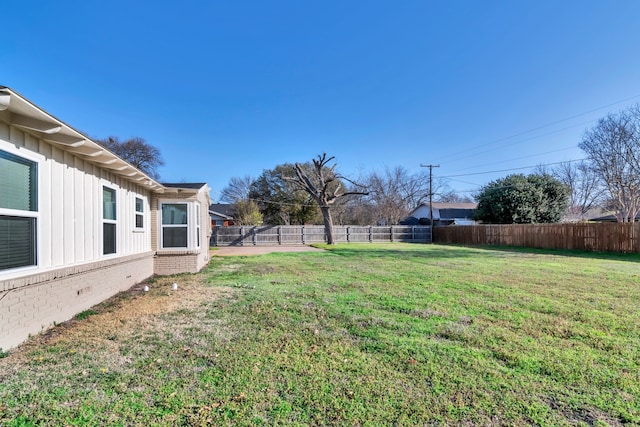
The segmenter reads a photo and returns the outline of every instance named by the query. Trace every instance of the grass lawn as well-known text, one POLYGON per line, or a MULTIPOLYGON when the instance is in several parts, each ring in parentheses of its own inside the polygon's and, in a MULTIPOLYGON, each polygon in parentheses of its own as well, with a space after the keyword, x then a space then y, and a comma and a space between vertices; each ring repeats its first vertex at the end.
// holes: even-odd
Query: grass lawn
POLYGON ((213 257, 208 269, 199 274, 157 278, 148 283, 152 291, 144 293, 135 288, 32 340, 0 359, 0 426, 44 425, 552 425, 640 425, 640 257, 636 255, 611 255, 409 244, 342 244, 321 253, 281 253, 249 257, 213 257), (170 288, 175 281, 181 287, 174 293, 170 288))

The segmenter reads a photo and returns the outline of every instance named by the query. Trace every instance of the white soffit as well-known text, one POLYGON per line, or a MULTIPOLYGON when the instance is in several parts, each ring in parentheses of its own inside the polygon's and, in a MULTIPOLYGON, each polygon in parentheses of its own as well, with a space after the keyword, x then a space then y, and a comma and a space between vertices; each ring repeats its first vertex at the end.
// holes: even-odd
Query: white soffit
POLYGON ((34 135, 39 138, 88 161, 136 183, 143 185, 154 191, 163 192, 166 188, 130 164, 84 135, 44 111, 17 93, 6 87, 0 87, 0 117, 7 120, 9 124, 34 135))

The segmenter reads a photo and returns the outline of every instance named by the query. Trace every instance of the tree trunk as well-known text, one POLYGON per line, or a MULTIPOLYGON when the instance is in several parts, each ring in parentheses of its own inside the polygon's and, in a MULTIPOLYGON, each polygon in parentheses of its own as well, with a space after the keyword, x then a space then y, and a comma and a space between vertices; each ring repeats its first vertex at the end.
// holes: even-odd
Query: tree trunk
POLYGON ((332 219, 329 206, 321 206, 321 211, 323 218, 325 228, 325 232, 327 239, 327 244, 332 245, 334 244, 333 228, 332 219))

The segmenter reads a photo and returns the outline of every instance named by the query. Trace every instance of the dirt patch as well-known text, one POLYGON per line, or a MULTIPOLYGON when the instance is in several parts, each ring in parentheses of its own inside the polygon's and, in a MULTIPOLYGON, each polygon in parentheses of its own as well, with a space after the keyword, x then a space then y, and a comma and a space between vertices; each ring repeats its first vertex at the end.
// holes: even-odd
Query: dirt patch
POLYGON ((94 307, 86 314, 57 325, 41 334, 32 337, 16 349, 7 357, 0 360, 0 370, 11 365, 17 365, 31 353, 40 349, 44 346, 51 346, 60 343, 79 343, 88 348, 107 348, 116 352, 118 344, 114 342, 113 337, 126 338, 145 330, 156 330, 163 326, 162 314, 183 310, 196 310, 207 302, 223 297, 228 297, 234 295, 235 289, 206 286, 206 276, 199 274, 174 277, 164 277, 154 278, 134 286, 94 307), (178 285, 178 290, 171 290, 174 283, 178 285), (146 285, 150 288, 146 293, 143 289, 146 285))
POLYGON ((305 245, 292 245, 290 246, 222 246, 212 250, 210 250, 210 256, 243 256, 260 255, 278 252, 321 252, 325 250, 305 245))

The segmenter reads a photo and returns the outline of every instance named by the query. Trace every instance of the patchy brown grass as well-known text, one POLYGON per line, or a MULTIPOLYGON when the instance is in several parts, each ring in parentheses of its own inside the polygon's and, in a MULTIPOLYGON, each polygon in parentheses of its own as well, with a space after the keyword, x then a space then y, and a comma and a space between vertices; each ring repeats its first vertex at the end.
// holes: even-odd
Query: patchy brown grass
MULTIPOLYGON (((176 332, 187 325, 173 322, 169 325, 167 319, 160 315, 185 310, 196 310, 196 318, 198 308, 219 298, 232 296, 235 290, 231 288, 206 286, 206 277, 200 274, 179 276, 155 277, 134 286, 128 290, 120 293, 91 309, 92 314, 81 320, 73 319, 57 325, 41 334, 35 336, 13 351, 10 358, 0 359, 0 372, 7 374, 21 369, 32 360, 31 354, 46 346, 69 343, 80 343, 85 350, 100 349, 100 356, 96 352, 95 357, 107 355, 111 358, 118 357, 120 343, 125 342, 134 337, 148 332, 166 329, 176 332), (177 292, 172 290, 173 282, 179 285, 177 292), (143 292, 144 286, 149 286, 149 292, 143 292), (117 335, 119 340, 112 339, 117 335)), ((110 360, 118 365, 124 364, 127 360, 119 361, 110 360)))

